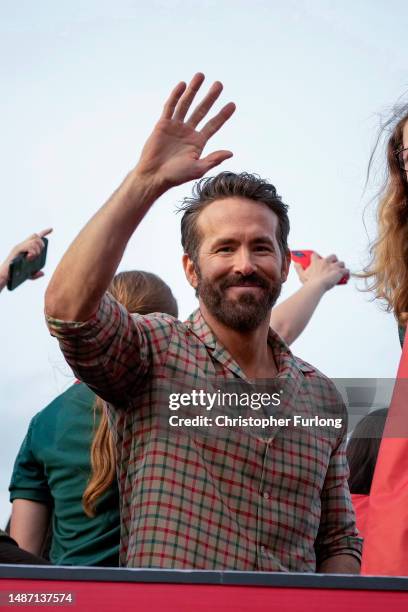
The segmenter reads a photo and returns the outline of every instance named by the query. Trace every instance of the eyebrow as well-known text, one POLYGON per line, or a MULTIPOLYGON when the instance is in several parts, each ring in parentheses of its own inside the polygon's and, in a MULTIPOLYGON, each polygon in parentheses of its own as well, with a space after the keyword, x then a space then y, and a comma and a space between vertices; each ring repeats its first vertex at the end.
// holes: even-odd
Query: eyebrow
POLYGON ((256 238, 250 242, 256 243, 260 243, 267 242, 271 244, 273 244, 273 241, 269 235, 265 235, 256 238))
MULTIPOLYGON (((215 240, 215 242, 211 245, 213 249, 214 248, 222 244, 234 244, 240 242, 236 238, 230 237, 222 237, 215 240)), ((267 243, 273 246, 275 246, 273 241, 269 235, 262 235, 264 236, 259 236, 249 241, 252 244, 267 243)))

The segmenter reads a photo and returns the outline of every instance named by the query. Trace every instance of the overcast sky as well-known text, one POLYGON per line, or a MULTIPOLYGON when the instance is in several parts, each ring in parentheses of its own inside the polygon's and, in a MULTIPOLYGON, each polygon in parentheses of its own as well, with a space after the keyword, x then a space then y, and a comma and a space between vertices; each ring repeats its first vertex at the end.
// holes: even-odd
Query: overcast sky
MULTIPOLYGON (((0 525, 4 524, 9 511, 7 488, 13 462, 31 417, 71 384, 72 378, 55 341, 49 337, 43 318, 43 296, 49 276, 76 233, 112 192, 134 164, 171 88, 181 79, 188 80, 198 70, 205 72, 209 84, 218 78, 226 87, 220 105, 232 99, 238 105, 234 117, 211 142, 211 148, 230 148, 235 154, 221 169, 255 172, 271 180, 290 207, 291 248, 311 248, 324 255, 334 252, 355 272, 367 261, 368 237, 363 224, 364 207, 367 229, 373 236, 375 203, 369 203, 380 180, 380 173, 363 194, 368 158, 377 133, 378 120, 408 88, 406 29, 408 10, 406 0, 329 0, 207 0, 174 1, 36 0, 2 0, 0 9, 1 123, 0 155, 2 182, 1 260, 5 258, 12 246, 33 232, 52 225, 45 279, 27 283, 11 293, 4 291, 0 297, 1 320, 0 393, 3 416, 0 438, 0 525)), ((356 288, 354 280, 327 293, 310 326, 293 346, 294 352, 333 377, 394 377, 400 354, 395 320, 356 288)), ((183 318, 196 306, 195 298, 182 273, 179 221, 174 209, 192 185, 185 185, 166 194, 149 213, 129 244, 119 269, 145 269, 161 275, 175 291, 183 318)), ((293 270, 283 293, 283 299, 300 286, 293 270)))

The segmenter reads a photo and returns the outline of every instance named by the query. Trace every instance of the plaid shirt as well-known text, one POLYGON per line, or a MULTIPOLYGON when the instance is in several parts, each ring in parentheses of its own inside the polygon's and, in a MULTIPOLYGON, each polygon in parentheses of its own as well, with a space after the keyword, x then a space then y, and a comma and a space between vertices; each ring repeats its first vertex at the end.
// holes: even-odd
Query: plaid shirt
MULTIPOLYGON (((171 431, 162 429, 164 411, 169 417, 169 405, 163 405, 163 382, 183 380, 183 386, 197 389, 209 379, 247 381, 243 371, 217 340, 198 309, 185 324, 166 314, 131 315, 107 293, 102 300, 98 312, 87 322, 65 322, 48 318, 50 332, 59 339, 61 349, 76 375, 106 400, 116 439, 121 510, 121 565, 137 567, 178 568, 313 572, 321 561, 337 554, 350 554, 360 558, 362 541, 358 538, 347 482, 348 473, 343 429, 336 437, 326 438, 302 431, 277 430, 273 436, 266 438, 249 435, 244 428, 232 428, 222 435, 204 435, 200 429, 171 431)), ((338 404, 338 395, 330 381, 310 365, 294 357, 279 337, 270 330, 269 342, 278 368, 278 377, 291 380, 297 389, 296 400, 313 415, 324 406, 338 404), (313 391, 307 390, 304 381, 314 382, 313 391)))

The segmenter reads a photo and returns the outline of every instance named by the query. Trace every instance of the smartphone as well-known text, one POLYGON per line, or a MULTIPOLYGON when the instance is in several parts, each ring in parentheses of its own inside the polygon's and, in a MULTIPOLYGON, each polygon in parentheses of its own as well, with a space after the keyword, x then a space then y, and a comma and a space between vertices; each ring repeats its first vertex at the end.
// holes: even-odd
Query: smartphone
MULTIPOLYGON (((313 250, 295 250, 291 251, 291 260, 300 264, 305 271, 311 263, 311 257, 314 252, 313 250)), ((346 285, 349 279, 349 274, 345 274, 336 285, 346 285)), ((322 257, 316 253, 320 259, 322 257)))
POLYGON ((45 266, 48 242, 47 238, 43 237, 44 247, 38 257, 30 261, 26 257, 27 253, 22 253, 12 260, 9 267, 9 273, 7 287, 9 290, 13 290, 45 266))

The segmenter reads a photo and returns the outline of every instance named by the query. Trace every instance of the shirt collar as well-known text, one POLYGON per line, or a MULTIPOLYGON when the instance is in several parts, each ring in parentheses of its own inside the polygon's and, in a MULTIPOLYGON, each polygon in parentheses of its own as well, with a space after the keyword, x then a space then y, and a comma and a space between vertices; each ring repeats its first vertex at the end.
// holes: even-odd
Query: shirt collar
MULTIPOLYGON (((217 360, 239 377, 247 380, 246 375, 227 350, 219 341, 205 320, 199 307, 187 319, 186 324, 195 335, 205 344, 207 348, 213 352, 213 358, 217 360)), ((305 373, 309 373, 315 371, 312 366, 295 358, 288 346, 278 334, 270 328, 268 332, 268 342, 272 349, 278 369, 278 377, 293 378, 302 378, 305 373)))

